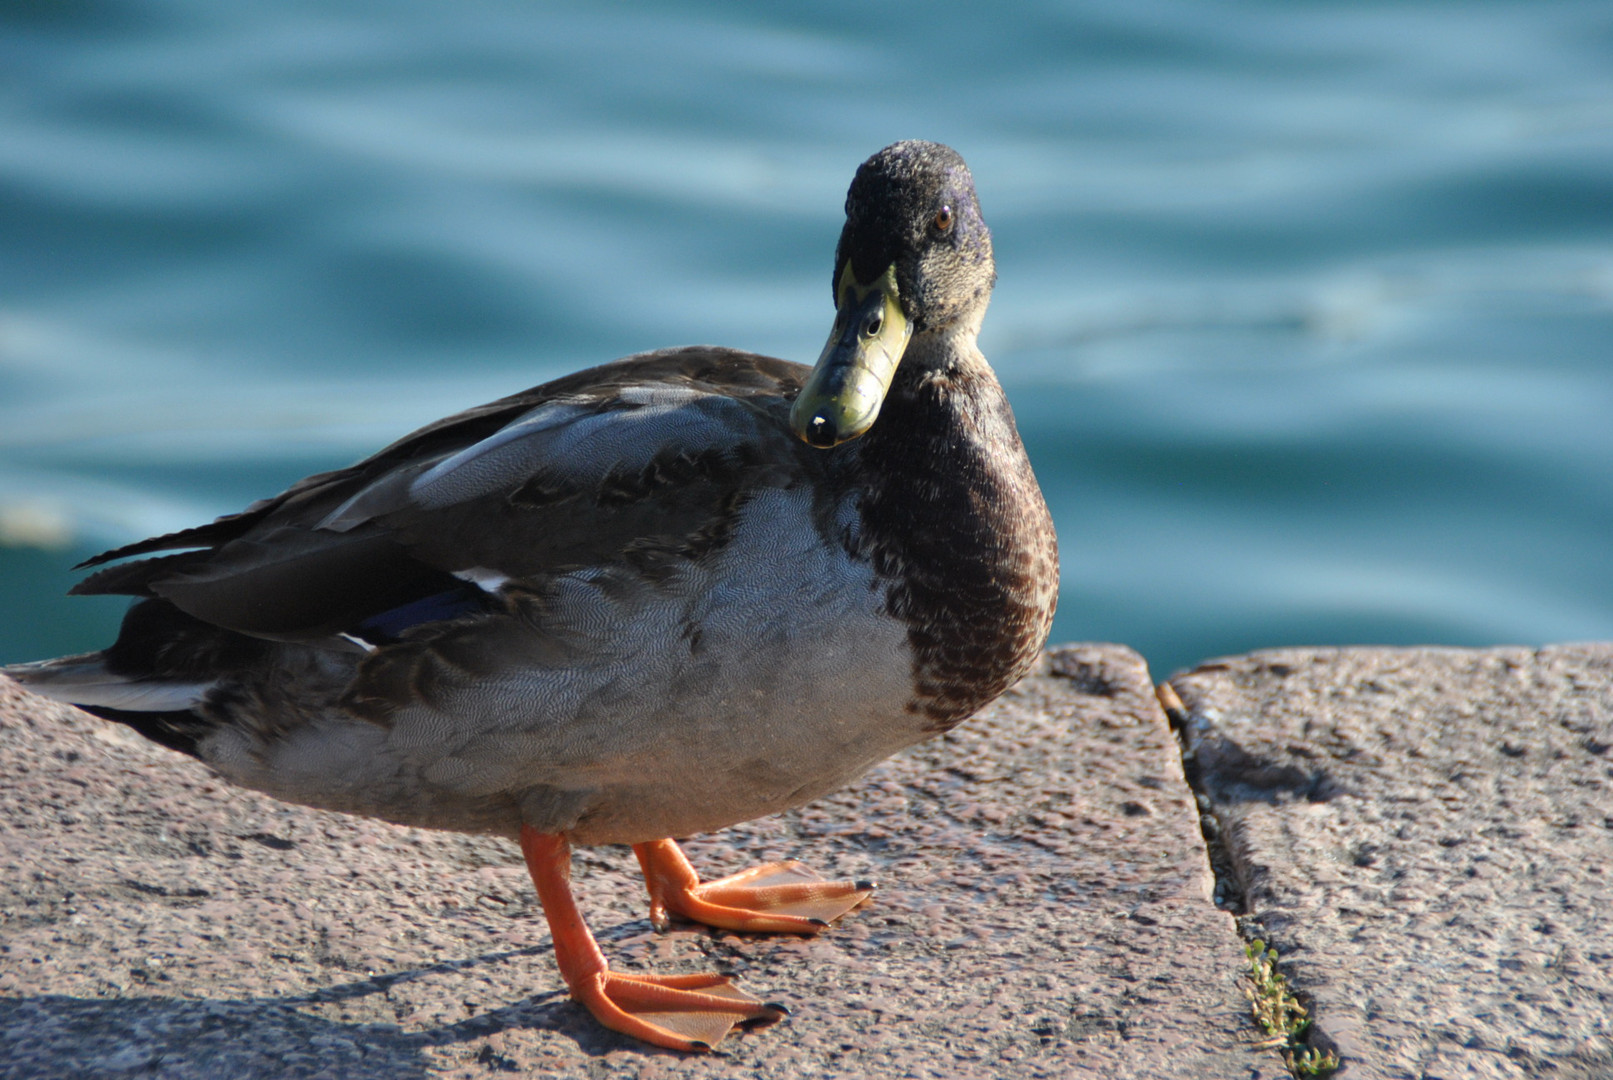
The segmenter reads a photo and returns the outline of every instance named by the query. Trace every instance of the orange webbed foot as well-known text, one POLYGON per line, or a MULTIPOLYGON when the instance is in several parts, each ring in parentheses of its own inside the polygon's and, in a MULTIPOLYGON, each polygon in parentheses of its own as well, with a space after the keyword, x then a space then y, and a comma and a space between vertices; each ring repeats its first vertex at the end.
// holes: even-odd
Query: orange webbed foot
POLYGON ((576 907, 569 885, 570 848, 565 836, 540 833, 525 825, 519 834, 522 850, 549 923, 558 965, 572 995, 605 1027, 654 1045, 682 1051, 710 1051, 736 1027, 747 1028, 772 1024, 788 1014, 783 1006, 765 1002, 736 988, 727 976, 709 973, 662 976, 613 972, 576 907))
POLYGON ((572 985, 572 994, 605 1027, 651 1044, 677 1050, 706 1051, 716 1046, 736 1027, 748 1029, 773 1023, 788 1014, 782 1005, 767 1003, 735 987, 727 976, 705 973, 666 976, 644 975, 603 970, 572 985))
POLYGON ((764 864, 712 882, 702 883, 674 841, 667 839, 634 845, 651 899, 651 920, 657 929, 666 930, 670 913, 710 926, 745 932, 814 934, 862 903, 876 888, 869 881, 828 881, 794 861, 764 864))

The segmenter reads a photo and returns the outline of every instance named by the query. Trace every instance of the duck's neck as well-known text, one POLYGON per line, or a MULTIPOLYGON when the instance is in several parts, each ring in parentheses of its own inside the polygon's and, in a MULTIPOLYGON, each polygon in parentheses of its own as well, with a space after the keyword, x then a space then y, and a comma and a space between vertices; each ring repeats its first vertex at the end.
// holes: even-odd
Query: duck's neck
POLYGON ((862 541, 879 574, 889 579, 888 610, 907 622, 915 657, 915 708, 925 715, 929 731, 949 729, 1002 692, 1031 667, 1045 642, 1056 600, 1057 551, 1050 517, 1020 440, 1009 405, 991 369, 969 334, 915 336, 873 428, 859 441, 863 466, 862 541))

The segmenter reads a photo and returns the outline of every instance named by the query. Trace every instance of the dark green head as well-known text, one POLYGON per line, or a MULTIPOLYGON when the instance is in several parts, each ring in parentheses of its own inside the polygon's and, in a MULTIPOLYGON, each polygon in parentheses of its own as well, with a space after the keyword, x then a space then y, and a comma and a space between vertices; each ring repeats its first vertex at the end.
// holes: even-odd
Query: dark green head
POLYGON ((847 194, 845 224, 838 244, 833 283, 837 317, 829 341, 791 413, 792 426, 807 443, 826 448, 859 437, 871 427, 911 336, 976 325, 996 280, 990 234, 981 216, 971 174, 960 155, 942 144, 907 140, 884 148, 860 166, 847 194))

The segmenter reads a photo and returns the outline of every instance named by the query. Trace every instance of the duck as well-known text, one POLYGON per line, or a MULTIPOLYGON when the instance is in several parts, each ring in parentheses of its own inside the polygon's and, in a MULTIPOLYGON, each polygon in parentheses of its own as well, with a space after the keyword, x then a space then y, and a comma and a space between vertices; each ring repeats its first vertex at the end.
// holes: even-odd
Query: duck
POLYGON ((548 923, 559 970, 572 996, 607 1028, 661 1048, 708 1052, 730 1033, 773 1024, 787 1012, 717 974, 654 975, 612 970, 569 887, 573 845, 630 845, 640 864, 656 929, 677 917, 737 932, 813 935, 870 898, 872 881, 828 881, 796 862, 773 863, 703 882, 675 840, 796 807, 845 785, 894 752, 952 729, 1004 692, 1035 665, 1049 633, 1059 587, 1056 534, 1005 395, 976 341, 996 278, 991 238, 964 158, 941 143, 903 140, 867 158, 851 180, 833 266, 833 328, 814 366, 708 345, 657 350, 606 363, 431 423, 354 465, 314 475, 213 523, 126 545, 87 560, 73 593, 133 596, 115 641, 103 651, 0 668, 30 691, 71 704, 202 762, 226 781, 292 803, 434 829, 501 836, 518 842, 548 923))

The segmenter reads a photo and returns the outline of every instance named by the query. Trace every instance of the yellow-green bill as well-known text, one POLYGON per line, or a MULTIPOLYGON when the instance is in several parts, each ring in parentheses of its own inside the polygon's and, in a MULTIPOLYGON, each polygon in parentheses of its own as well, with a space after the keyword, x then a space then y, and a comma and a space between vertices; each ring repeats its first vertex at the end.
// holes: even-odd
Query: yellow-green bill
POLYGON ((899 303, 894 264, 872 283, 865 286, 856 281, 849 259, 840 277, 837 318, 828 341, 791 411, 790 422, 797 435, 813 446, 828 448, 864 435, 874 423, 912 332, 899 303))

